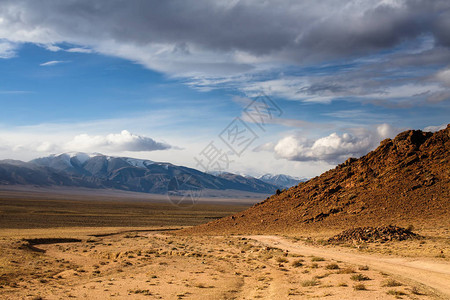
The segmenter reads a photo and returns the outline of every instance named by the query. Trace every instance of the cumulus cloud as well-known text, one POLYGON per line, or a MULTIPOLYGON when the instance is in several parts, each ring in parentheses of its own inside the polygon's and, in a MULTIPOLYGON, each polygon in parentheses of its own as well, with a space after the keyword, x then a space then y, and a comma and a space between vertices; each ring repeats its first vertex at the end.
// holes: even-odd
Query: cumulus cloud
POLYGON ((80 134, 75 136, 69 140, 65 140, 61 137, 56 137, 48 136, 33 140, 33 136, 27 135, 17 138, 17 134, 11 137, 10 134, 4 135, 9 141, 0 139, 1 148, 0 153, 6 158, 21 156, 29 158, 33 158, 43 153, 48 154, 52 153, 71 152, 85 152, 94 153, 98 152, 119 154, 123 152, 137 152, 176 149, 181 149, 165 143, 156 141, 152 138, 131 133, 126 130, 124 130, 119 133, 113 133, 105 135, 98 135, 80 134))
MULTIPOLYGON (((296 135, 290 135, 278 141, 273 147, 273 151, 278 158, 282 158, 294 161, 324 161, 333 164, 343 162, 349 157, 359 157, 367 153, 378 145, 380 141, 386 138, 392 137, 399 131, 388 124, 382 124, 370 130, 366 129, 353 130, 353 132, 340 134, 336 133, 331 133, 330 135, 313 140, 296 135)), ((267 150, 268 144, 261 149, 267 150)))
POLYGON ((39 143, 34 147, 36 151, 41 152, 56 152, 60 149, 59 148, 56 144, 46 141, 39 143))
POLYGON ((92 136, 94 135, 83 134, 75 136, 72 140, 67 143, 62 147, 68 151, 84 151, 89 152, 112 151, 116 152, 127 151, 150 151, 171 149, 171 146, 165 143, 157 142, 151 138, 130 133, 128 130, 124 130, 118 134, 109 134, 105 136, 99 135, 92 136))

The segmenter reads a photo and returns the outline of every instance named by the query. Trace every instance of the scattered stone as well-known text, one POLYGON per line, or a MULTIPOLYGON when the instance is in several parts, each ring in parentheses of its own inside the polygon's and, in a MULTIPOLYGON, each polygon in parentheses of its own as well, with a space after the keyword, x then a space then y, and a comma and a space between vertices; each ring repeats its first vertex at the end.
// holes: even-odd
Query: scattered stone
POLYGON ((327 242, 334 243, 338 243, 351 241, 362 242, 376 242, 397 241, 401 241, 409 239, 417 239, 422 237, 414 233, 408 229, 396 226, 388 225, 390 226, 368 227, 360 227, 351 229, 344 231, 339 234, 332 237, 327 242))

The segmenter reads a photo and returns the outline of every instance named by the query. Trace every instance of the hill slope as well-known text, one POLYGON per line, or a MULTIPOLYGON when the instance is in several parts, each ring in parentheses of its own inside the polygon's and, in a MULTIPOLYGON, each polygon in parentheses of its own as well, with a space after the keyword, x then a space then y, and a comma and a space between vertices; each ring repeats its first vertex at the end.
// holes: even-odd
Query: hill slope
POLYGON ((91 188, 99 187, 99 185, 92 181, 87 181, 82 178, 74 177, 49 167, 36 165, 32 163, 28 163, 16 160, 0 160, 0 185, 23 185, 48 186, 56 185, 57 186, 81 186, 91 188))
POLYGON ((450 222, 450 125, 445 129, 435 133, 411 130, 400 133, 396 138, 383 140, 378 148, 359 159, 350 158, 344 163, 306 182, 302 182, 284 192, 273 196, 241 213, 193 228, 192 233, 203 234, 244 233, 281 233, 298 232, 305 229, 334 228, 346 228, 354 226, 371 226, 392 224, 405 225, 413 224, 419 226, 425 222, 448 227, 450 222))

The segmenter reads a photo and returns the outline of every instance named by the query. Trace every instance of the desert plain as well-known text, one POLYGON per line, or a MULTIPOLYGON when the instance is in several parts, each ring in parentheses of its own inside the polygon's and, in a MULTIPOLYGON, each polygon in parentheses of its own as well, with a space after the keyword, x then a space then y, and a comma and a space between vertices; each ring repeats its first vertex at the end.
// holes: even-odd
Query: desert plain
POLYGON ((411 240, 360 244, 345 243, 338 245, 329 244, 326 239, 339 232, 335 229, 284 235, 240 235, 236 234, 212 235, 193 235, 181 230, 241 211, 251 206, 251 199, 245 204, 237 205, 232 201, 207 201, 194 205, 186 204, 174 205, 168 201, 132 199, 121 196, 70 195, 66 193, 24 192, 3 190, 0 197, 0 299, 270 299, 448 299, 450 292, 450 237, 446 227, 438 228, 431 222, 414 230, 424 238, 411 240))

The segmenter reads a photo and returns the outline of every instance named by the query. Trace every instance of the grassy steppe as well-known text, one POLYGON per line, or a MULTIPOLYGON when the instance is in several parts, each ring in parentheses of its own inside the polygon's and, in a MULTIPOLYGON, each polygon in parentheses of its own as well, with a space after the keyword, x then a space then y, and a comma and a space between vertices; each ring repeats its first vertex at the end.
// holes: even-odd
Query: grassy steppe
POLYGON ((162 194, 159 199, 150 198, 147 200, 128 198, 121 196, 71 195, 22 192, 0 191, 0 228, 7 229, 19 229, 65 227, 137 227, 160 226, 188 226, 197 225, 247 209, 249 205, 224 204, 219 198, 216 204, 199 203, 195 205, 189 204, 174 205, 162 194))

